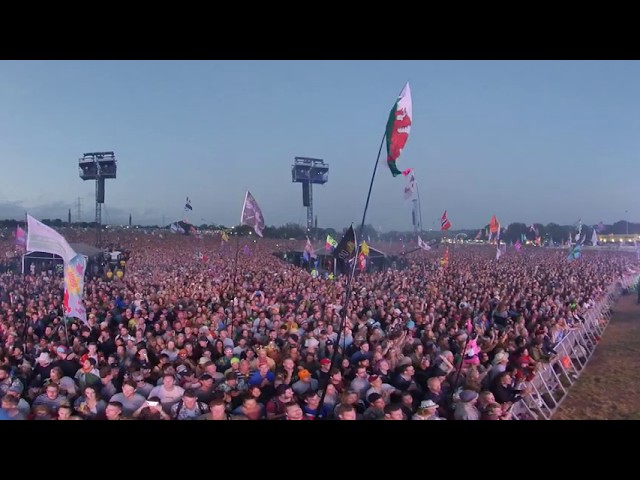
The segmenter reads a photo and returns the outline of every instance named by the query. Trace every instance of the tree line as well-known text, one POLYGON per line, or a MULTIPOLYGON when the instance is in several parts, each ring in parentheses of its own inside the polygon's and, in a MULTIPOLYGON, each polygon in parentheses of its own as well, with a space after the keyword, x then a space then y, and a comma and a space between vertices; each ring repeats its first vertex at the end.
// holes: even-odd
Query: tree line
MULTIPOLYGON (((554 223, 542 224, 538 223, 534 224, 537 234, 525 223, 516 222, 508 225, 501 235, 501 239, 507 242, 514 242, 524 236, 529 240, 533 240, 539 235, 543 241, 550 239, 556 242, 563 242, 571 235, 573 239, 577 231, 576 225, 561 225, 554 223)), ((333 228, 314 228, 309 231, 303 226, 293 223, 288 223, 281 226, 267 226, 263 232, 265 238, 302 240, 308 237, 315 240, 324 240, 329 235, 339 241, 348 226, 338 230, 333 228)), ((378 231, 371 225, 365 225, 362 234, 363 240, 374 241, 416 241, 415 233, 411 231, 396 231, 382 232, 378 231)), ((421 238, 426 241, 437 239, 446 238, 462 237, 470 240, 475 238, 479 230, 482 232, 481 238, 486 240, 487 224, 481 229, 467 230, 452 230, 445 232, 433 230, 426 230, 420 233, 421 238)), ((610 225, 605 225, 598 235, 619 234, 640 234, 640 225, 622 220, 610 225)), ((249 226, 238 226, 228 227, 224 225, 212 224, 203 224, 194 227, 202 231, 215 231, 224 230, 231 235, 238 234, 245 237, 253 233, 249 226)), ((77 222, 69 224, 59 219, 42 219, 43 223, 54 228, 62 228, 67 227, 92 229, 96 227, 95 222, 77 222)), ((0 220, 0 228, 7 230, 15 229, 19 225, 24 226, 24 221, 20 222, 14 219, 0 220)), ((582 234, 589 241, 594 230, 594 225, 583 225, 582 234)), ((136 225, 131 228, 152 230, 164 228, 168 230, 169 224, 163 227, 156 225, 136 225)))

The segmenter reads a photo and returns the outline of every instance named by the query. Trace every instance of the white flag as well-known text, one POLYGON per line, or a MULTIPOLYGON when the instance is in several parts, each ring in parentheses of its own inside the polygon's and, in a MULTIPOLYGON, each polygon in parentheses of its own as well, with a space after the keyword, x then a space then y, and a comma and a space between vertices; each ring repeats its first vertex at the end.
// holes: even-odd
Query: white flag
POLYGON ((54 254, 60 256, 64 261, 66 265, 76 254, 63 236, 50 227, 42 223, 31 216, 27 214, 28 231, 26 248, 28 252, 44 252, 54 254))
POLYGON ((416 182, 415 177, 413 173, 411 173, 408 178, 408 180, 407 184, 404 189, 404 198, 405 200, 409 200, 414 198, 414 194, 416 190, 416 182))
POLYGON ((595 227, 593 230, 592 238, 591 241, 593 246, 597 245, 598 241, 598 238, 595 227))
POLYGON ((431 247, 422 240, 420 236, 418 236, 418 244, 419 248, 420 248, 427 251, 432 249, 431 248, 431 247))

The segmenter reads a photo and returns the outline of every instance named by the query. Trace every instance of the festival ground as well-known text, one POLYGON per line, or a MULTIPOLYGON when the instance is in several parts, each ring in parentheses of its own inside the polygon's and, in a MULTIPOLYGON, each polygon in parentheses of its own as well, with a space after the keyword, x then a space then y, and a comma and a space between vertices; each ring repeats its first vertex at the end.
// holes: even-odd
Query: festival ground
POLYGON ((569 392, 567 398, 558 409, 554 419, 570 419, 627 420, 631 419, 640 420, 640 306, 637 302, 637 296, 633 293, 621 297, 615 307, 611 322, 604 334, 591 360, 583 373, 569 392))

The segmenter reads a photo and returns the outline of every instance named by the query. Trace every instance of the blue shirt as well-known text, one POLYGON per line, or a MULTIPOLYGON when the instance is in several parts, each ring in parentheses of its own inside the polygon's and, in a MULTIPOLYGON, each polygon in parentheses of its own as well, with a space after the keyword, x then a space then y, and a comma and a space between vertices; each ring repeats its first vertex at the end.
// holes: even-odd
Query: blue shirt
MULTIPOLYGON (((263 378, 260 374, 260 372, 256 372, 250 377, 249 382, 249 386, 258 385, 262 384, 263 378)), ((272 371, 268 371, 265 378, 272 384, 275 380, 275 375, 272 371)))

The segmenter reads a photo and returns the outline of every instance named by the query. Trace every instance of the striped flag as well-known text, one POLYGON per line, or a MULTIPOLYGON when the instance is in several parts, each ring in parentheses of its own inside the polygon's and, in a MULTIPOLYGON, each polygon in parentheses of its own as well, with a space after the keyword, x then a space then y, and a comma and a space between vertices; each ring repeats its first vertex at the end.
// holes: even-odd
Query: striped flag
POLYGON ((448 219, 447 216, 447 211, 445 210, 441 218, 441 230, 444 231, 449 230, 451 227, 451 223, 448 219))

